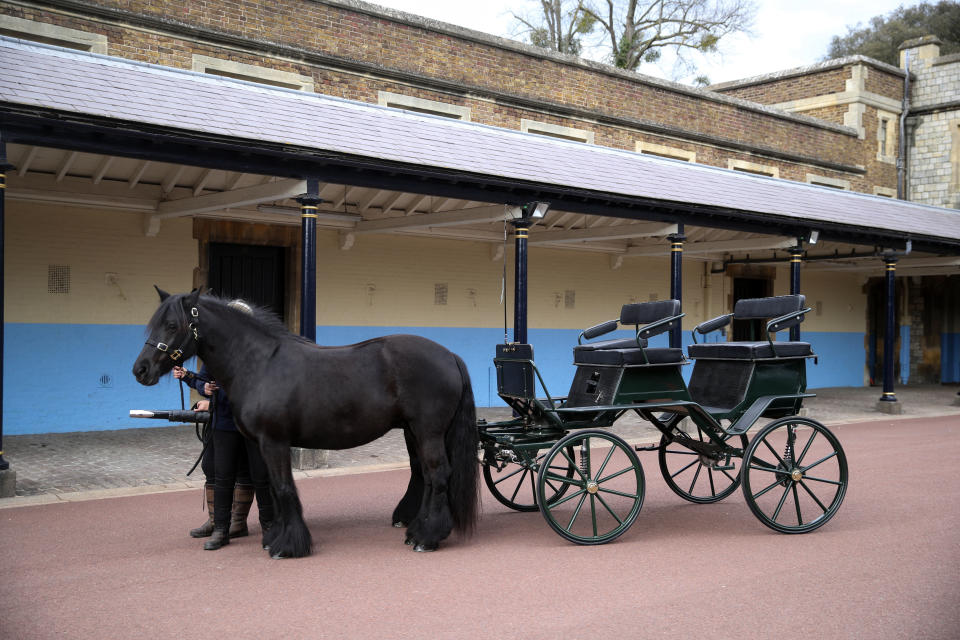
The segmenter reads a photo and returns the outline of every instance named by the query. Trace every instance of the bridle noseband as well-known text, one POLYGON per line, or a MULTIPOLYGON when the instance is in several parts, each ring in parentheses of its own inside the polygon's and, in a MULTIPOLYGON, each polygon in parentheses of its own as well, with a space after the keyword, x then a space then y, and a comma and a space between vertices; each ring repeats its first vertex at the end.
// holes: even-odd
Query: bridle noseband
POLYGON ((160 341, 155 341, 151 339, 146 339, 145 344, 155 347, 159 351, 165 353, 174 363, 178 363, 184 357, 184 351, 189 345, 191 337, 195 342, 199 342, 199 335, 197 323, 198 317, 198 311, 196 307, 191 307, 190 312, 192 320, 188 325, 188 331, 186 335, 178 348, 170 351, 170 345, 160 341))

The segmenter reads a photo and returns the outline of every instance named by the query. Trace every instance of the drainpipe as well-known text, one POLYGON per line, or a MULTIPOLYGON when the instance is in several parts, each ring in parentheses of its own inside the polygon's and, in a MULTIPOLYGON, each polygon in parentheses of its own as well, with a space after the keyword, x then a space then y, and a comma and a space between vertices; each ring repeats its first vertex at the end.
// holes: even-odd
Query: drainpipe
POLYGON ((902 105, 902 109, 899 121, 898 152, 896 164, 897 170, 897 199, 906 199, 905 173, 906 169, 906 120, 908 116, 910 107, 910 55, 909 51, 904 51, 904 61, 906 73, 904 83, 904 93, 902 105))

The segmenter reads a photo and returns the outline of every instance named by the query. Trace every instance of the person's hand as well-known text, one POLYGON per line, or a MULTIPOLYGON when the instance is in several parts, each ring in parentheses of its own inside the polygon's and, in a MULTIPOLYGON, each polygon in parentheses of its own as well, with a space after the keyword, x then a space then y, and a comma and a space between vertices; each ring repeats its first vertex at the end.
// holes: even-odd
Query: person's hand
POLYGON ((215 381, 211 381, 204 384, 204 395, 212 396, 219 387, 215 381))
POLYGON ((196 405, 196 411, 209 411, 210 401, 208 400, 199 400, 196 405))
POLYGON ((174 366, 172 372, 173 370, 173 375, 177 380, 183 379, 186 375, 186 370, 182 367, 178 366, 174 366))

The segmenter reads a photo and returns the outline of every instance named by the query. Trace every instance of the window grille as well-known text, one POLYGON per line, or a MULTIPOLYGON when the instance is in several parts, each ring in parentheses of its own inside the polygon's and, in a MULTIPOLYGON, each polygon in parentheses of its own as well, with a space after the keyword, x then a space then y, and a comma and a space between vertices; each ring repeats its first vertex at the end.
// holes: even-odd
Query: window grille
POLYGON ((71 283, 71 267, 67 265, 48 265, 48 293, 55 294, 66 294, 70 293, 71 283))

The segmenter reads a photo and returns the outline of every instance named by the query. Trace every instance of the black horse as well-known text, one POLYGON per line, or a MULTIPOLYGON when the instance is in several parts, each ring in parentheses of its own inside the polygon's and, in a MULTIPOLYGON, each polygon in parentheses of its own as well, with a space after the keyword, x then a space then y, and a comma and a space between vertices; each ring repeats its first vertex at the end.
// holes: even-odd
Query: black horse
POLYGON ((264 534, 264 543, 274 557, 301 557, 310 553, 312 543, 292 476, 289 446, 340 450, 369 443, 393 428, 403 428, 411 466, 410 482, 393 515, 394 526, 407 526, 406 541, 417 551, 434 551, 453 529, 469 535, 478 515, 477 436, 474 397, 463 359, 433 341, 413 335, 391 335, 343 347, 322 347, 290 333, 274 314, 195 291, 173 296, 157 288, 161 303, 147 326, 148 338, 132 369, 139 383, 150 386, 182 361, 198 354, 228 396, 240 431, 258 443, 270 475, 276 510, 275 521, 264 534))

